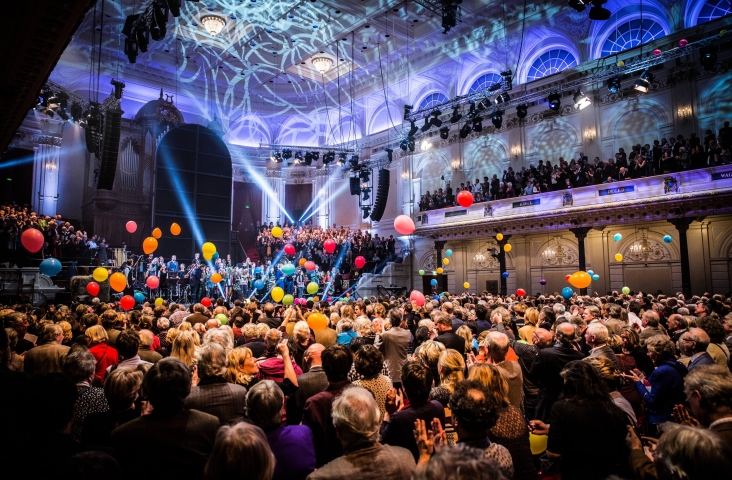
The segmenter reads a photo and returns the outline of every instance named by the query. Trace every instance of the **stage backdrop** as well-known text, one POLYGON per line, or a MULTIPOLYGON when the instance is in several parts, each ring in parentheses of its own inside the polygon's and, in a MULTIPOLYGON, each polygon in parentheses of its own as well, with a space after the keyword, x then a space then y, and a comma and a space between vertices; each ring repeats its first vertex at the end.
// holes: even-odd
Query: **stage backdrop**
POLYGON ((156 153, 155 186, 153 206, 153 227, 159 227, 164 232, 155 255, 164 256, 166 261, 175 253, 180 261, 188 264, 194 253, 201 251, 201 244, 207 241, 215 244, 220 255, 225 258, 230 252, 231 233, 232 175, 231 156, 224 142, 212 131, 200 125, 188 124, 171 129, 161 140, 156 153), (172 222, 178 223, 183 231, 175 237, 169 232, 172 222))

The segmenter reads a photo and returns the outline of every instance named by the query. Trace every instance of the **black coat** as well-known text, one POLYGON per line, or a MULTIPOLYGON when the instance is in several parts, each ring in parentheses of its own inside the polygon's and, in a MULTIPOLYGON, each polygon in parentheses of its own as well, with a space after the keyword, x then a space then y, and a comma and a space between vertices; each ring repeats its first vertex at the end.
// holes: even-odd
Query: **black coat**
POLYGON ((531 368, 530 376, 534 383, 540 387, 536 408, 536 418, 546 422, 550 421, 551 408, 558 399, 563 388, 564 382, 560 373, 567 363, 576 360, 582 360, 585 356, 583 353, 572 348, 561 344, 557 344, 552 347, 541 349, 538 354, 531 368))
POLYGON ((434 339, 436 341, 444 344, 447 349, 453 349, 459 352, 464 355, 466 350, 465 339, 451 331, 448 331, 441 334, 434 339))

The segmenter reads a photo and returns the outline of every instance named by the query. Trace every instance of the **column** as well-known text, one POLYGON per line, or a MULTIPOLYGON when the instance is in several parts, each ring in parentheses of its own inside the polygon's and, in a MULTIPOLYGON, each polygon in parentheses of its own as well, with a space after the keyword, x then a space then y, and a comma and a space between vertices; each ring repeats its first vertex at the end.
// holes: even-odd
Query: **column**
POLYGON ((262 222, 267 225, 272 221, 275 225, 278 221, 282 224, 284 222, 285 216, 283 212, 285 201, 285 184, 284 179, 273 177, 266 177, 267 185, 262 193, 263 197, 262 222))
POLYGON ((679 234, 679 245, 682 280, 682 290, 687 299, 692 295, 689 255, 688 248, 687 232, 690 225, 694 220, 694 218, 682 217, 681 218, 669 219, 668 222, 675 226, 679 234))
POLYGON ((434 244, 436 252, 436 268, 442 267, 442 251, 444 248, 447 242, 445 241, 435 241, 434 244))
MULTIPOLYGON (((588 232, 590 231, 592 227, 579 227, 575 228, 570 228, 569 231, 573 233, 577 239, 578 243, 578 252, 579 260, 578 258, 579 268, 580 271, 586 271, 586 265, 585 246, 584 241, 588 232)), ((587 295, 587 288, 583 288, 579 290, 581 295, 587 295)))
POLYGON ((60 147, 56 143, 60 144, 60 138, 41 136, 41 143, 34 148, 34 158, 32 203, 36 211, 40 215, 55 216, 58 200, 59 166, 59 157, 60 147))
POLYGON ((506 253, 504 247, 508 242, 511 236, 512 235, 505 235, 504 233, 502 240, 498 240, 494 238, 498 245, 499 250, 495 257, 499 260, 500 278, 500 294, 504 296, 507 295, 507 279, 502 275, 506 270, 506 253))

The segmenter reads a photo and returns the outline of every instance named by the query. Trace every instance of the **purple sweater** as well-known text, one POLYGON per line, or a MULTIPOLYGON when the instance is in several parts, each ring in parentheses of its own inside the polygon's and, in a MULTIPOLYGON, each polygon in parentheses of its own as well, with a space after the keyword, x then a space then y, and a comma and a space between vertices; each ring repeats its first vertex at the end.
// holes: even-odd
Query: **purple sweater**
POLYGON ((312 433, 309 427, 301 425, 279 427, 266 433, 270 448, 276 459, 276 463, 273 480, 304 480, 316 468, 316 459, 312 433))

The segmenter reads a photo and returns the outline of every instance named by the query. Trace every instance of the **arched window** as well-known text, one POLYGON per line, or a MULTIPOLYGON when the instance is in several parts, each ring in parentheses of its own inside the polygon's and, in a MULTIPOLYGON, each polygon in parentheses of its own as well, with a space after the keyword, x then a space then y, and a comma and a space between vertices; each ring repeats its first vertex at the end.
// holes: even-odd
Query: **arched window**
POLYGON ((621 24, 612 32, 604 43, 602 49, 601 56, 604 57, 635 47, 643 43, 649 42, 667 35, 661 25, 652 19, 643 19, 642 24, 640 19, 633 19, 621 24))
POLYGON ((554 49, 544 53, 535 60, 529 69, 527 75, 527 82, 542 78, 562 71, 577 65, 577 61, 573 54, 567 50, 563 49, 554 49))
POLYGON ((448 102, 449 99, 442 93, 433 93, 426 96, 422 101, 419 106, 417 110, 421 111, 422 110, 429 109, 443 103, 448 102))
POLYGON ((701 9, 697 18, 697 24, 708 22, 723 17, 732 13, 732 0, 708 0, 701 9))
POLYGON ((470 94, 488 89, 491 85, 499 83, 503 80, 500 75, 493 73, 488 73, 481 76, 473 82, 468 92, 470 94))

